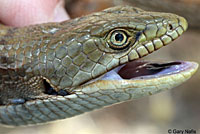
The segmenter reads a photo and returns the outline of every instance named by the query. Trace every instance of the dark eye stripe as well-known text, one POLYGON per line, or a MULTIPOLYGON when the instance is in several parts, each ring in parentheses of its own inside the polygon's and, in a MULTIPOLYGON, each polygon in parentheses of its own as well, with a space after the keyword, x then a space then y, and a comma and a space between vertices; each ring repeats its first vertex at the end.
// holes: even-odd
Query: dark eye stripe
POLYGON ((143 32, 137 32, 136 35, 136 41, 137 41, 142 33, 143 32))

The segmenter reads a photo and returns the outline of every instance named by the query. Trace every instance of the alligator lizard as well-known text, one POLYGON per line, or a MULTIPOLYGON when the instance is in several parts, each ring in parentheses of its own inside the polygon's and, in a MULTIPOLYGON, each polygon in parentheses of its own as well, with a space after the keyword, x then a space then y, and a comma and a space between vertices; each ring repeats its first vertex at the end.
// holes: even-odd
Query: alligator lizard
POLYGON ((1 26, 0 29, 0 119, 1 124, 14 126, 43 123, 51 121, 70 117, 105 106, 130 100, 157 93, 164 90, 169 89, 178 85, 190 78, 197 69, 198 63, 181 61, 173 62, 153 62, 137 60, 168 44, 180 36, 187 28, 187 21, 182 17, 169 13, 147 12, 137 8, 126 6, 118 6, 85 16, 59 23, 50 23, 34 25, 21 28, 1 26))

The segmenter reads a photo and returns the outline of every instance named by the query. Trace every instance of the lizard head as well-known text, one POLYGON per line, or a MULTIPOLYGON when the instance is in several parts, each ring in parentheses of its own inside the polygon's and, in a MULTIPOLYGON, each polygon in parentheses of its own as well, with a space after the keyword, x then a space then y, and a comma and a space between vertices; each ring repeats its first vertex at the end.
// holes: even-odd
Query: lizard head
MULTIPOLYGON (((73 60, 73 62, 67 62, 71 64, 67 66, 66 77, 61 78, 60 83, 56 83, 57 87, 57 90, 61 89, 65 89, 79 86, 98 78, 103 75, 107 72, 119 66, 128 62, 136 60, 149 54, 168 44, 180 36, 187 28, 187 21, 182 17, 173 14, 167 13, 147 12, 140 9, 128 6, 117 6, 119 7, 110 8, 103 11, 79 18, 70 21, 70 25, 65 26, 67 31, 73 31, 69 33, 63 31, 64 35, 59 35, 62 37, 68 36, 67 45, 67 51, 70 61, 73 60)), ((57 48, 57 50, 63 50, 63 46, 60 45, 61 49, 57 48)), ((53 77, 50 81, 57 81, 53 77)), ((57 52, 61 54, 61 51, 57 52)), ((65 25, 65 22, 62 23, 65 25)))
MULTIPOLYGON (((157 77, 156 74, 166 71, 163 75, 170 72, 174 73, 181 70, 186 70, 192 66, 196 69, 196 65, 183 62, 157 63, 151 63, 137 60, 170 43, 179 37, 186 30, 188 25, 186 20, 182 17, 171 13, 149 12, 136 8, 128 6, 118 6, 99 12, 72 20, 66 25, 66 21, 60 24, 65 27, 67 31, 71 30, 72 32, 62 32, 60 37, 64 37, 68 36, 67 45, 65 44, 67 52, 64 59, 68 58, 68 60, 61 61, 68 66, 62 78, 58 79, 56 76, 47 80, 53 88, 57 91, 61 89, 68 91, 73 92, 77 89, 94 84, 98 83, 97 80, 113 80, 134 79, 135 77, 152 76, 157 77), (57 80, 56 86, 53 84, 57 80), (179 68, 174 70, 175 66, 179 68), (189 66, 184 69, 183 66, 189 66)), ((57 48, 55 49, 60 50, 64 47, 60 45, 61 49, 57 48)), ((61 51, 57 52, 62 54, 61 51)))
MULTIPOLYGON (((86 111, 121 102, 157 93, 167 89, 170 89, 182 83, 191 77, 199 66, 196 63, 179 61, 175 62, 156 62, 140 61, 139 59, 170 43, 181 35, 187 28, 187 21, 182 17, 168 13, 147 12, 140 9, 127 6, 123 7, 120 6, 112 8, 80 18, 73 20, 73 25, 68 27, 72 30, 67 46, 69 57, 74 60, 70 63, 75 67, 65 73, 71 77, 65 81, 61 82, 59 89, 63 88, 71 92, 67 96, 54 98, 52 101, 64 102, 63 107, 70 105, 76 105, 71 109, 79 111, 76 114, 80 114, 86 111), (64 85, 70 81, 70 85, 64 85), (66 87, 71 87, 70 89, 66 89, 66 87)), ((70 117, 75 115, 70 115, 70 114, 65 116, 70 117)))

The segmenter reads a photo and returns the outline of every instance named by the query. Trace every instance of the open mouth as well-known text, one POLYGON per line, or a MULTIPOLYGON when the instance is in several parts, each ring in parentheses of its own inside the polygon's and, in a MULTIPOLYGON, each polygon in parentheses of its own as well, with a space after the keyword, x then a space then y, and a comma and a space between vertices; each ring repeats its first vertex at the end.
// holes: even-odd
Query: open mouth
MULTIPOLYGON (((149 79, 159 78, 164 76, 168 76, 191 70, 192 69, 196 69, 198 66, 198 64, 193 62, 180 61, 162 62, 154 62, 138 60, 137 60, 130 62, 120 66, 106 73, 102 76, 94 80, 90 81, 84 84, 88 84, 93 82, 97 80, 106 80, 104 81, 113 80, 117 81, 124 80, 133 80, 144 79, 142 80, 149 79)), ((67 95, 74 94, 62 89, 58 91, 55 91, 45 80, 44 82, 45 87, 46 91, 46 94, 53 95, 58 95, 65 96, 67 95)))
POLYGON ((128 63, 124 65, 122 65, 106 73, 101 79, 102 80, 122 80, 127 79, 125 80, 142 79, 147 79, 165 76, 174 74, 179 73, 179 72, 188 70, 197 66, 195 63, 191 62, 180 61, 166 62, 155 62, 143 61, 137 60, 139 61, 133 61, 128 63))

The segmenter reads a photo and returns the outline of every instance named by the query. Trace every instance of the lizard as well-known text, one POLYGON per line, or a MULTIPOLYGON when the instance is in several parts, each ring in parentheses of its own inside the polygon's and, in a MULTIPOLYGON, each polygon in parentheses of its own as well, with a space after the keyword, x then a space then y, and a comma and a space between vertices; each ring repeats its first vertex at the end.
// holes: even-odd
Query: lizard
POLYGON ((171 61, 153 62, 140 60, 141 58, 170 43, 179 37, 188 27, 187 21, 183 17, 170 13, 152 12, 129 6, 116 6, 88 15, 62 22, 38 24, 19 28, 0 25, 0 124, 13 126, 30 125, 38 124, 71 117, 106 106, 131 100, 154 94, 178 86, 192 76, 198 68, 198 64, 194 62, 182 61, 171 61))

